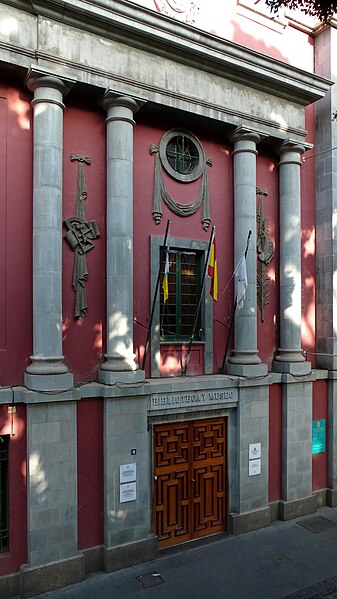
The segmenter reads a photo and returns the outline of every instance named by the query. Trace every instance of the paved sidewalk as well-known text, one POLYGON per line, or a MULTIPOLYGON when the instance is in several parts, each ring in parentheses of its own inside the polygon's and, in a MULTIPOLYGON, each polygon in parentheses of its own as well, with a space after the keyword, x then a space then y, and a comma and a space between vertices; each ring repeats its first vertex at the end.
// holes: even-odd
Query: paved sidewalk
POLYGON ((83 582, 55 591, 39 595, 37 599, 206 599, 337 599, 337 508, 323 507, 315 514, 287 522, 274 522, 270 527, 235 537, 213 537, 212 541, 186 548, 178 547, 153 561, 108 574, 101 572, 90 576, 83 582), (161 583, 149 588, 142 587, 147 581, 161 583), (311 531, 302 525, 309 525, 311 531), (140 582, 138 576, 145 576, 140 582), (147 576, 155 573, 160 576, 147 576))

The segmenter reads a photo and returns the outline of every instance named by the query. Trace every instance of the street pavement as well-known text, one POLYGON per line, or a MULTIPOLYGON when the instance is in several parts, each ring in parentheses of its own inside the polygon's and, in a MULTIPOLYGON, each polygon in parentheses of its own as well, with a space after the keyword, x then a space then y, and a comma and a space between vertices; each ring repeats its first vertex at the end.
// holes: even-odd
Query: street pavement
POLYGON ((162 551, 156 560, 107 574, 102 572, 91 575, 83 582, 37 596, 36 599, 222 599, 337 599, 337 508, 323 507, 314 514, 287 522, 275 521, 270 527, 238 536, 215 536, 197 543, 191 543, 162 551))

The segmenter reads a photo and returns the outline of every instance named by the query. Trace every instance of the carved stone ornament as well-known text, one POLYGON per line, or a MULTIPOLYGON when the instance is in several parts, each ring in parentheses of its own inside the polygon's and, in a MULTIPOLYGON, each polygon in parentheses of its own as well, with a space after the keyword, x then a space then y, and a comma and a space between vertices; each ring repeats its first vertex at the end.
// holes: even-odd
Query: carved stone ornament
POLYGON ((96 221, 87 222, 85 212, 85 203, 87 196, 83 166, 84 164, 91 165, 91 158, 87 156, 79 156, 73 153, 70 157, 70 161, 78 161, 78 174, 77 185, 76 208, 76 215, 65 220, 64 223, 68 230, 65 236, 65 238, 74 252, 73 286, 76 296, 75 302, 74 317, 77 320, 84 318, 87 312, 87 304, 85 287, 88 276, 86 253, 91 250, 94 246, 93 240, 97 239, 100 235, 96 221))
POLYGON ((256 192, 258 196, 257 219, 258 228, 257 233, 257 303, 261 313, 261 321, 264 322, 264 313, 266 305, 269 303, 269 295, 270 279, 268 276, 268 267, 274 256, 274 245, 269 236, 269 222, 263 213, 263 196, 268 196, 267 192, 256 188, 256 192))
POLYGON ((181 130, 169 130, 161 139, 159 146, 150 144, 150 154, 155 156, 155 169, 152 214, 157 225, 161 222, 162 214, 161 199, 173 213, 181 217, 187 217, 193 215, 202 205, 202 215, 201 219, 203 229, 207 230, 211 221, 207 166, 212 166, 212 159, 205 156, 203 149, 198 139, 191 133, 181 130), (168 175, 181 183, 185 184, 201 178, 200 188, 196 199, 192 202, 187 204, 179 203, 172 198, 166 189, 163 177, 163 167, 168 175))
POLYGON ((184 22, 192 25, 196 22, 200 8, 200 0, 154 0, 154 3, 158 12, 162 13, 174 18, 177 18, 177 15, 180 15, 180 17, 184 22))

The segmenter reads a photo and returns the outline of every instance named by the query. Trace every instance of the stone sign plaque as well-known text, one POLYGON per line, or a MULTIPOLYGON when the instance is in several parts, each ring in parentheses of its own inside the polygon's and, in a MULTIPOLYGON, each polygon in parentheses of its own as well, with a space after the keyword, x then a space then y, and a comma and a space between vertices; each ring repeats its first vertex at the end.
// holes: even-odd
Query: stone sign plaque
POLYGON ((130 483, 126 483, 120 484, 120 503, 122 503, 136 500, 136 482, 132 482, 130 483))
POLYGON ((255 443, 253 444, 249 444, 249 460, 261 458, 261 443, 255 443))
POLYGON ((253 476, 260 475, 261 473, 261 459, 255 459, 253 460, 249 460, 249 476, 253 476))
POLYGON ((228 403, 237 403, 238 399, 238 389, 218 389, 220 390, 191 391, 180 393, 156 394, 152 395, 150 399, 150 410, 175 409, 198 407, 205 405, 224 405, 228 403))
POLYGON ((130 464, 120 465, 120 483, 123 483, 136 481, 136 463, 134 463, 130 464))

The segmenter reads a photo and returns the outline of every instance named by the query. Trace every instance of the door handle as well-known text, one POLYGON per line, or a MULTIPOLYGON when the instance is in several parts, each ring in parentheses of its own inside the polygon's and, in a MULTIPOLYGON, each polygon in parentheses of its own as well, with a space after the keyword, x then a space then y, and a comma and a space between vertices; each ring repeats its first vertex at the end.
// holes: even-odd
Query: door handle
POLYGON ((154 475, 154 479, 155 481, 159 478, 158 477, 157 475, 154 475))
POLYGON ((195 480, 196 479, 192 478, 192 482, 195 482, 195 480))

